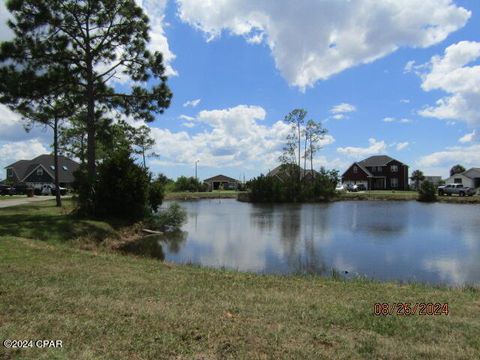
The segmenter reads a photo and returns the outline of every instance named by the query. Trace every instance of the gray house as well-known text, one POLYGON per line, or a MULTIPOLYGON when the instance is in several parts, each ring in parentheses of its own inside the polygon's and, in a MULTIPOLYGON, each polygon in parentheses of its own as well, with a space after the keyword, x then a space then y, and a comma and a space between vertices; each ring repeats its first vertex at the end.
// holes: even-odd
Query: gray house
MULTIPOLYGON (((54 162, 54 156, 46 154, 45 155, 41 155, 31 160, 20 160, 5 167, 6 171, 6 181, 16 184, 23 183, 35 187, 45 184, 50 184, 54 182, 55 171, 54 162)), ((74 177, 73 173, 81 166, 76 162, 64 156, 59 156, 59 178, 60 186, 65 187, 70 187, 74 181, 74 177)))
POLYGON ((215 176, 204 180, 204 183, 208 185, 210 191, 213 190, 217 190, 221 189, 226 190, 236 190, 238 187, 240 183, 239 181, 233 178, 223 175, 217 175, 215 176))
POLYGON ((455 174, 444 181, 447 183, 457 183, 467 187, 476 188, 480 187, 480 168, 469 168, 471 169, 465 171, 461 173, 455 174))

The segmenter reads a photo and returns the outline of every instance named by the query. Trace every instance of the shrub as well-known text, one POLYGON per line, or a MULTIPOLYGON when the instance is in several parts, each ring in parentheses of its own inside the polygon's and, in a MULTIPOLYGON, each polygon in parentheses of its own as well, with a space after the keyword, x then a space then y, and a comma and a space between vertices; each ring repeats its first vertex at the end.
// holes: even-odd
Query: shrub
POLYGON ((194 192, 199 191, 203 188, 202 185, 199 180, 194 177, 189 177, 181 176, 175 181, 174 191, 179 192, 183 191, 187 191, 194 192))
POLYGON ((305 187, 313 187, 313 198, 305 198, 305 200, 323 201, 327 201, 331 199, 337 195, 335 189, 339 179, 337 170, 327 170, 322 167, 311 183, 312 184, 307 183, 305 187))
POLYGON ((436 188, 434 184, 432 182, 428 181, 423 181, 420 186, 419 190, 418 191, 418 201, 427 202, 431 202, 436 201, 436 188))
POLYGON ((150 222, 150 226, 162 230, 175 230, 180 228, 187 219, 187 213, 177 202, 170 204, 166 210, 162 211, 152 218, 150 222))
POLYGON ((147 205, 149 182, 149 176, 146 170, 135 163, 128 152, 122 151, 112 155, 98 166, 98 170, 95 203, 95 215, 102 217, 112 217, 132 221, 137 221, 143 219, 147 212, 147 205))
POLYGON ((164 190, 164 185, 161 179, 157 178, 156 180, 151 182, 149 188, 148 196, 148 200, 150 207, 153 212, 156 212, 163 201, 165 189, 164 190))
POLYGON ((253 202, 286 202, 309 201, 328 201, 336 195, 335 188, 338 181, 338 170, 325 170, 323 167, 313 178, 309 177, 305 177, 302 183, 299 183, 297 174, 293 172, 288 173, 287 171, 280 173, 280 176, 268 176, 262 175, 247 182, 247 189, 251 190, 250 199, 253 202))

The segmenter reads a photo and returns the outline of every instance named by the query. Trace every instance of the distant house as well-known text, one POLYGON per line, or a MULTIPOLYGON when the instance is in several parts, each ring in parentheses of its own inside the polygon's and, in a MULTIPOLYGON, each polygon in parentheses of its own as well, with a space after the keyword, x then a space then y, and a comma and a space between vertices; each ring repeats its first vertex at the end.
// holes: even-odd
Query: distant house
POLYGON ((303 179, 310 179, 319 174, 316 170, 308 170, 300 168, 297 164, 282 164, 267 173, 266 176, 275 177, 283 181, 284 181, 290 177, 294 176, 298 176, 298 171, 300 171, 300 177, 303 181, 303 179))
POLYGON ((342 176, 342 183, 354 185, 355 184, 363 184, 369 190, 408 190, 408 166, 397 160, 385 155, 377 155, 358 162, 354 162, 345 172, 342 176))
MULTIPOLYGON (((418 185, 420 186, 424 181, 428 181, 432 183, 435 186, 439 186, 442 181, 442 180, 441 176, 431 176, 425 175, 424 178, 425 179, 421 181, 420 180, 418 185)), ((411 181, 411 188, 417 190, 416 187, 415 182, 413 181, 411 181)))
POLYGON ((455 174, 445 180, 446 183, 457 183, 462 184, 462 185, 467 187, 476 188, 480 187, 480 168, 472 168, 470 169, 465 171, 461 173, 455 174))
MULTIPOLYGON (((6 171, 6 181, 16 184, 20 183, 24 183, 28 185, 35 186, 54 183, 55 170, 54 163, 54 156, 45 154, 46 155, 41 155, 31 160, 20 160, 12 164, 5 167, 6 171)), ((58 160, 59 164, 59 182, 61 187, 70 187, 74 180, 73 173, 81 166, 76 162, 64 156, 59 156, 58 160)))
POLYGON ((223 175, 216 175, 216 176, 203 180, 205 181, 203 182, 209 186, 209 190, 217 190, 222 189, 227 190, 234 190, 238 188, 240 183, 239 181, 233 178, 223 175))

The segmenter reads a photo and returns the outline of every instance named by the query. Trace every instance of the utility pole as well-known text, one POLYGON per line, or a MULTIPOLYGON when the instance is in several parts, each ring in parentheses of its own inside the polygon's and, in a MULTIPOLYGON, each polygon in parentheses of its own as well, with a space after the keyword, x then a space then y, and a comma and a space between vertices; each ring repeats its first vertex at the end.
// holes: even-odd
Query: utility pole
POLYGON ((196 160, 195 163, 195 179, 198 180, 197 173, 197 165, 199 161, 200 160, 196 160))

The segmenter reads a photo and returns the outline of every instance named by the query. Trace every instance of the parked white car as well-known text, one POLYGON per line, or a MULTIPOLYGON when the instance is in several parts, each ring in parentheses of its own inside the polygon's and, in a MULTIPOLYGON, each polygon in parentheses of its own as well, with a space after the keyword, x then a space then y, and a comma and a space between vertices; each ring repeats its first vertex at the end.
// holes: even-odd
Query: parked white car
POLYGON ((337 184, 336 188, 335 190, 340 192, 344 192, 348 190, 348 189, 347 185, 343 184, 337 184))

